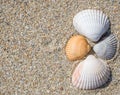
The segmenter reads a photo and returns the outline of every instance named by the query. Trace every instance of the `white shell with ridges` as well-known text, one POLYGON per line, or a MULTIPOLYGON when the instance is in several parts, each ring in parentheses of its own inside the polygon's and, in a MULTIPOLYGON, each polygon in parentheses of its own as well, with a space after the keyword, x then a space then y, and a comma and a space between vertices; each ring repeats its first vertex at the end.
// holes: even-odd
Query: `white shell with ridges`
POLYGON ((114 34, 110 34, 107 38, 100 42, 96 44, 93 48, 94 52, 95 50, 96 55, 102 58, 103 59, 104 59, 108 60, 113 58, 116 53, 117 47, 117 43, 118 43, 115 35, 114 34))
POLYGON ((99 40, 102 35, 108 30, 110 22, 109 21, 107 16, 102 12, 98 10, 94 10, 88 9, 89 10, 84 10, 76 14, 73 19, 73 24, 76 30, 81 34, 85 36, 90 39, 90 40, 95 42, 99 40))
POLYGON ((110 71, 109 67, 106 62, 100 59, 93 56, 94 55, 89 55, 85 60, 79 63, 79 65, 78 65, 73 73, 72 78, 72 82, 74 86, 82 89, 94 89, 101 86, 107 82, 110 75, 110 71))

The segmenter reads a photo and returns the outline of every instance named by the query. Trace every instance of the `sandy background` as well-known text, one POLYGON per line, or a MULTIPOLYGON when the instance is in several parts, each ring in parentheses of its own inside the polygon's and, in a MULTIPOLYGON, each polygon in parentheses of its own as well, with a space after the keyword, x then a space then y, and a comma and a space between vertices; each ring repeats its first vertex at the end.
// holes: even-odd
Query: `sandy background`
POLYGON ((73 26, 72 21, 74 15, 80 11, 84 9, 90 8, 95 9, 99 9, 105 12, 109 16, 111 23, 111 31, 117 35, 120 41, 120 0, 0 0, 0 95, 120 95, 120 49, 118 52, 118 56, 113 60, 109 62, 112 72, 112 76, 109 80, 109 82, 102 87, 98 89, 94 90, 82 90, 74 88, 71 83, 71 76, 73 71, 75 67, 80 61, 73 62, 69 62, 66 58, 64 48, 67 41, 71 35, 77 34, 73 26))

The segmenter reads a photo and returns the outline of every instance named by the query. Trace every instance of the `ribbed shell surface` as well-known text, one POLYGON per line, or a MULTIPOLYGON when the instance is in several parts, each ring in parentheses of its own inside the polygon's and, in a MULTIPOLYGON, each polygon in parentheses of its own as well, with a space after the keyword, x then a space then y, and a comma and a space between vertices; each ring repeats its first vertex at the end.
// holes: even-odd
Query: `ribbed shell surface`
POLYGON ((110 34, 107 38, 100 42, 96 44, 93 48, 94 52, 95 50, 96 55, 104 59, 108 60, 113 58, 116 53, 118 41, 115 35, 114 34, 110 34))
POLYGON ((73 24, 76 30, 81 34, 85 36, 90 39, 90 40, 95 42, 99 40, 102 35, 108 30, 109 26, 109 21, 107 16, 102 12, 98 10, 94 10, 88 9, 89 10, 84 10, 76 14, 73 19, 73 24))
POLYGON ((101 86, 106 83, 110 75, 110 71, 109 67, 106 62, 103 61, 103 60, 95 58, 93 55, 89 55, 85 60, 80 63, 79 64, 76 68, 72 76, 72 82, 74 86, 82 89, 94 89, 101 86))

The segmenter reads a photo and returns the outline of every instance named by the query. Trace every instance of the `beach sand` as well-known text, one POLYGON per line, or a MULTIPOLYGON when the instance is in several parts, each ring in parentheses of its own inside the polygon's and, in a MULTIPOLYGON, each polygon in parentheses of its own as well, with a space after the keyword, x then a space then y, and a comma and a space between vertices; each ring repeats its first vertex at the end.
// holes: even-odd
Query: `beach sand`
POLYGON ((72 22, 74 15, 80 11, 88 8, 93 9, 98 9, 104 12, 109 18, 111 22, 111 32, 115 34, 120 41, 120 0, 1 0, 0 3, 0 83, 1 81, 0 88, 0 95, 120 95, 120 50, 117 51, 117 55, 114 60, 107 61, 111 68, 111 76, 108 82, 100 88, 93 90, 81 90, 72 86, 71 77, 74 70, 77 65, 81 60, 76 61, 71 63, 66 57, 65 52, 65 47, 66 43, 71 36, 79 33, 74 29, 72 22))

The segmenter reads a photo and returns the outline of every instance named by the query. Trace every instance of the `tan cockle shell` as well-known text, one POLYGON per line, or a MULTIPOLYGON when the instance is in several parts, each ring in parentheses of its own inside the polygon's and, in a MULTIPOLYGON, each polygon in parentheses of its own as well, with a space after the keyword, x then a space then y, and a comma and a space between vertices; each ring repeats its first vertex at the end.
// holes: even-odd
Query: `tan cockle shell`
POLYGON ((86 39, 86 38, 80 35, 74 35, 76 36, 72 36, 68 41, 66 45, 66 49, 65 47, 67 58, 71 61, 78 60, 82 58, 89 52, 91 48, 86 39))

